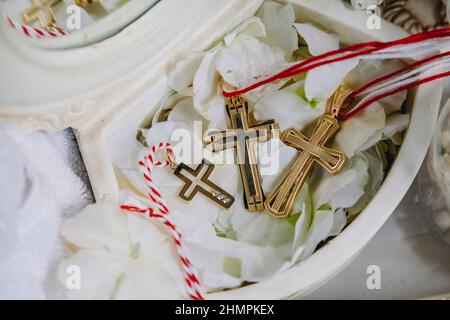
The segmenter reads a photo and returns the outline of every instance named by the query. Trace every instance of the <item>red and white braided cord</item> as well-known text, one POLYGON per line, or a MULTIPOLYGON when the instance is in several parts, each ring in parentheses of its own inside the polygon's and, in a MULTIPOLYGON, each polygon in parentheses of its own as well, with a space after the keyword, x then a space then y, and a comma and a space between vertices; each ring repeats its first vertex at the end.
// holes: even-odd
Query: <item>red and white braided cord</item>
POLYGON ((17 30, 26 36, 30 38, 39 38, 37 39, 43 38, 50 37, 54 38, 67 35, 69 32, 62 29, 56 28, 52 30, 47 30, 38 28, 31 26, 21 24, 10 17, 2 13, 2 15, 6 22, 9 27, 17 30))
POLYGON ((167 227, 176 245, 178 255, 182 263, 182 269, 185 276, 185 280, 187 287, 187 291, 191 299, 196 300, 204 300, 200 283, 195 269, 192 265, 183 248, 182 237, 176 226, 172 220, 168 206, 151 177, 153 168, 157 167, 161 168, 170 166, 171 162, 167 158, 164 162, 157 159, 156 153, 164 149, 173 159, 174 155, 170 144, 166 142, 162 142, 157 145, 152 146, 149 153, 144 156, 138 163, 140 169, 146 182, 146 184, 149 190, 148 195, 154 207, 146 207, 141 204, 135 199, 128 199, 120 208, 124 210, 143 214, 148 218, 153 218, 159 221, 167 227))

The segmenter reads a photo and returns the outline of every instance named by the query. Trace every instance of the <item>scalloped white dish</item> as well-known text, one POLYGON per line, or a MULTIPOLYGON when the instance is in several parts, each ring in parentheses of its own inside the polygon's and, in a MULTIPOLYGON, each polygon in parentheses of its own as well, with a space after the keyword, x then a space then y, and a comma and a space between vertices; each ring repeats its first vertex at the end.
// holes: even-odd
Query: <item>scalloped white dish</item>
MULTIPOLYGON (((330 279, 350 262, 358 254, 384 223, 401 200, 411 184, 421 165, 431 138, 440 103, 442 88, 441 83, 437 82, 409 91, 407 107, 411 112, 410 125, 406 133, 398 156, 378 192, 366 208, 335 238, 328 242, 311 256, 290 269, 268 280, 235 289, 207 294, 207 299, 275 299, 301 297, 330 279)), ((311 1, 294 0, 290 2, 294 5, 297 21, 309 22, 338 34, 343 42, 352 43, 377 39, 384 41, 405 36, 404 32, 389 23, 384 22, 381 30, 373 32, 366 28, 367 15, 362 12, 351 11, 339 2, 319 0, 311 1)), ((105 156, 115 161, 121 161, 126 155, 120 153, 120 145, 127 143, 135 143, 137 128, 154 114, 156 107, 160 101, 170 90, 166 85, 167 81, 165 74, 161 74, 161 78, 146 94, 139 97, 134 105, 128 107, 128 111, 116 122, 107 128, 105 156)), ((118 187, 113 167, 109 168, 108 178, 102 181, 96 180, 101 184, 93 185, 98 197, 118 199, 118 187)), ((191 51, 200 50, 209 46, 212 42, 196 47, 192 47, 191 51)), ((231 30, 218 25, 216 27, 222 35, 231 30)), ((254 7, 247 15, 254 15, 254 7)), ((91 148, 99 149, 98 145, 92 144, 91 148)))

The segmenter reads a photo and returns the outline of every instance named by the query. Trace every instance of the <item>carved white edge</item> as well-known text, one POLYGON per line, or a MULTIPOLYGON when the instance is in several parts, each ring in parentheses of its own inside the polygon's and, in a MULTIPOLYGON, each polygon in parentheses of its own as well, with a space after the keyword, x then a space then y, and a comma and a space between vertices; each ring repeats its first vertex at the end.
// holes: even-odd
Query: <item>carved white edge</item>
MULTIPOLYGON (((262 0, 233 0, 221 1, 199 0, 163 0, 139 19, 116 35, 99 43, 87 47, 64 50, 47 50, 33 46, 29 41, 21 41, 17 34, 6 28, 4 24, 0 24, 2 36, 7 40, 10 47, 25 63, 33 64, 37 76, 42 76, 42 80, 50 79, 39 88, 56 97, 53 101, 38 103, 14 103, 0 104, 0 121, 18 121, 31 130, 40 129, 57 130, 70 126, 83 131, 91 125, 95 126, 98 119, 107 113, 115 113, 120 104, 137 90, 148 90, 151 82, 161 77, 172 63, 195 48, 201 50, 218 38, 224 29, 211 27, 221 25, 228 30, 250 15, 258 8, 262 0), (65 97, 59 98, 58 77, 70 76, 78 79, 78 85, 65 97)), ((31 101, 36 88, 24 88, 24 96, 29 96, 31 101)))
MULTIPOLYGON (((208 1, 207 8, 198 8, 203 21, 194 23, 191 30, 196 30, 196 34, 180 34, 180 38, 166 42, 169 49, 165 49, 156 57, 152 57, 138 69, 116 81, 92 92, 63 101, 64 111, 57 111, 62 102, 38 106, 43 112, 33 112, 32 107, 27 105, 18 112, 10 112, 11 117, 20 120, 35 128, 59 129, 68 124, 76 128, 81 150, 97 199, 118 200, 118 187, 106 140, 113 135, 116 129, 128 125, 137 127, 143 118, 155 109, 159 100, 168 92, 165 75, 168 66, 187 53, 194 50, 202 50, 240 21, 253 14, 261 2, 255 0, 233 1, 221 2, 220 8, 215 7, 216 1, 208 1), (108 106, 92 112, 90 107, 100 104, 108 106), (58 112, 55 117, 49 116, 50 112, 58 112), (74 113, 64 118, 67 111, 74 113), (38 116, 40 120, 34 120, 32 116, 38 116)), ((345 267, 363 248, 385 222, 406 193, 420 167, 430 143, 440 104, 442 93, 441 81, 420 87, 414 91, 415 100, 410 101, 412 110, 411 123, 396 161, 377 195, 359 216, 337 237, 328 243, 313 255, 291 269, 264 282, 232 290, 209 294, 206 299, 273 299, 301 297, 321 285, 345 267)), ((406 34, 399 28, 383 21, 382 29, 373 33, 366 28, 366 13, 348 10, 340 1, 320 0, 288 0, 295 5, 297 15, 301 21, 310 21, 336 32, 344 39, 350 42, 374 40, 388 40, 401 37, 406 34)), ((110 46, 120 50, 120 42, 110 46)), ((139 33, 132 26, 129 34, 139 33)), ((190 10, 180 4, 178 10, 190 10)))

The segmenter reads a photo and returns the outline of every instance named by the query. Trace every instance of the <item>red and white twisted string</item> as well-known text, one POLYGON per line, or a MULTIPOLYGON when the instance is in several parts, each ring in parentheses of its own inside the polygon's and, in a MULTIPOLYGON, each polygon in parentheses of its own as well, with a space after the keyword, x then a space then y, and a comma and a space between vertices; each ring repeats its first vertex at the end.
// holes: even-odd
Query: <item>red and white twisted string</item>
POLYGON ((174 162, 169 159, 174 159, 173 151, 170 144, 166 142, 162 142, 157 145, 152 146, 149 151, 138 163, 141 172, 148 188, 148 196, 153 206, 148 208, 135 199, 131 198, 127 199, 123 205, 121 205, 121 209, 142 214, 148 218, 155 219, 165 225, 168 229, 176 245, 178 255, 182 264, 182 269, 185 276, 185 280, 187 291, 191 299, 196 300, 204 300, 202 288, 196 271, 185 252, 183 247, 182 236, 173 221, 167 204, 158 190, 157 186, 151 177, 153 168, 161 168, 168 167, 174 162), (164 161, 158 160, 156 153, 163 150, 167 152, 168 158, 164 161))
POLYGON ((68 35, 69 32, 59 28, 55 28, 52 30, 48 30, 22 24, 16 21, 10 17, 3 13, 0 13, 9 27, 14 29, 18 31, 24 35, 30 38, 36 38, 38 39, 50 37, 51 38, 56 38, 62 36, 68 35))

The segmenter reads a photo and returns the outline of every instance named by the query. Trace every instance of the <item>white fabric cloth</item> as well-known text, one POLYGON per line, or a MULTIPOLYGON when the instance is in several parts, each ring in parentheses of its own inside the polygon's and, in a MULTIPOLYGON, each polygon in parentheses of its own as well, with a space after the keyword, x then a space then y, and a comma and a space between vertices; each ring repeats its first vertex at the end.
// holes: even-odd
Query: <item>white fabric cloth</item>
POLYGON ((63 216, 77 212, 86 204, 89 194, 86 187, 68 165, 63 153, 68 152, 71 148, 65 148, 66 140, 63 135, 58 136, 41 132, 27 134, 21 131, 16 125, 0 125, 0 286, 0 299, 43 299, 47 297, 44 288, 49 269, 57 260, 62 248, 59 233, 59 226, 63 216))

